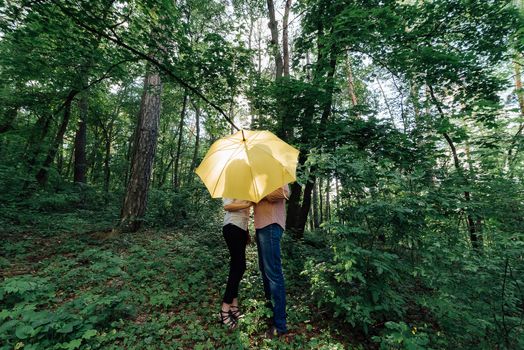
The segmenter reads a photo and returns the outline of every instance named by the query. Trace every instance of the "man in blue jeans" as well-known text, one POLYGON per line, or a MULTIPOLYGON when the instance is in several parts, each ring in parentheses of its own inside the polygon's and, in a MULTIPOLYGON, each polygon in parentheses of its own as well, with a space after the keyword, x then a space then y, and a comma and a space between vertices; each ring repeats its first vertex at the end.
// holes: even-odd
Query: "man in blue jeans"
POLYGON ((285 201, 289 196, 289 187, 286 185, 268 195, 254 206, 254 223, 256 231, 256 240, 258 253, 259 265, 263 281, 265 296, 270 303, 273 299, 273 326, 265 333, 269 337, 280 336, 287 333, 286 316, 286 304, 285 285, 281 261, 280 243, 285 227, 286 214, 285 201))

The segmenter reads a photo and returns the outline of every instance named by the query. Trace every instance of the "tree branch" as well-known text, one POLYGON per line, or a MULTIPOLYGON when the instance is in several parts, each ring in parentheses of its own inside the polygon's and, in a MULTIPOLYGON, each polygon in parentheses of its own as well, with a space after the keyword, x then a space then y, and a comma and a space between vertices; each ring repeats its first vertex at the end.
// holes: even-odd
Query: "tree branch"
POLYGON ((78 26, 83 28, 89 32, 99 35, 104 38, 125 49, 136 56, 149 62, 158 68, 185 88, 186 88, 204 101, 220 113, 236 130, 240 130, 220 107, 207 98, 196 88, 190 85, 174 73, 171 68, 145 53, 140 51, 124 42, 121 38, 118 37, 112 28, 110 28, 115 36, 115 38, 105 32, 91 26, 80 20, 73 12, 66 8, 56 0, 51 0, 63 13, 74 21, 78 26))

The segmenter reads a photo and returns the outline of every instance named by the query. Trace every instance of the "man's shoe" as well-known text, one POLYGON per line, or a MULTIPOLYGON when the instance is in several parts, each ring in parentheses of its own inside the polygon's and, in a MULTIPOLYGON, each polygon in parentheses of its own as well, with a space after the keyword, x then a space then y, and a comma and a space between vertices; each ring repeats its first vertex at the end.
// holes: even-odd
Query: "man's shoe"
POLYGON ((286 332, 281 332, 277 330, 274 326, 273 326, 269 328, 265 333, 266 338, 271 339, 283 337, 288 333, 286 332))

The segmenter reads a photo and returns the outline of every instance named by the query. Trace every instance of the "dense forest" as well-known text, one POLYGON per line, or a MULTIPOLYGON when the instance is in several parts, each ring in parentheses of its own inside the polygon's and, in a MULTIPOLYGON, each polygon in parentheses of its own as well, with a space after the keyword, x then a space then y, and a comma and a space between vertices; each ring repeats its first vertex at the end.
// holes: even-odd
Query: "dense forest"
POLYGON ((524 349, 524 91, 522 84, 524 41, 524 3, 520 0, 101 0, 5 0, 0 2, 0 329, 0 349, 411 349, 524 349), (216 315, 226 275, 227 250, 221 236, 222 202, 211 197, 194 171, 213 142, 240 129, 268 130, 300 151, 296 182, 292 183, 282 248, 288 298, 289 338, 264 339, 264 321, 270 313, 264 303, 255 247, 248 247, 248 268, 240 289, 246 317, 232 333, 217 323, 216 315))

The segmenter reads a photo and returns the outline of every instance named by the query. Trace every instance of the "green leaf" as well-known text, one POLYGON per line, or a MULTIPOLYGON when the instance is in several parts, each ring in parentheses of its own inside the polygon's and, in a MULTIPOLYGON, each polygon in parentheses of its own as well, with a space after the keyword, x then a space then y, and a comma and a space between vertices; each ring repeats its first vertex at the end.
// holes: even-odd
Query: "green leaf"
POLYGON ((82 341, 82 339, 75 339, 69 342, 70 343, 65 343, 61 344, 61 348, 71 350, 76 349, 81 345, 82 341))
POLYGON ((27 339, 34 331, 34 330, 31 326, 27 325, 23 325, 16 328, 15 333, 16 337, 20 339, 27 339))
POLYGON ((63 326, 63 327, 56 331, 59 333, 64 333, 62 334, 71 333, 73 330, 73 326, 75 326, 71 323, 68 323, 63 326))
POLYGON ((82 337, 84 339, 88 339, 92 338, 92 337, 97 335, 97 330, 93 329, 90 329, 85 332, 84 333, 82 337))

